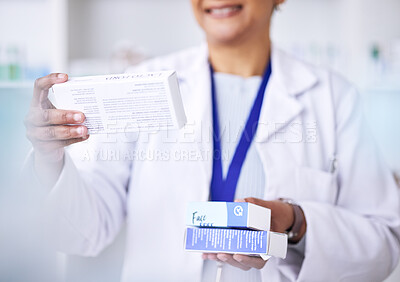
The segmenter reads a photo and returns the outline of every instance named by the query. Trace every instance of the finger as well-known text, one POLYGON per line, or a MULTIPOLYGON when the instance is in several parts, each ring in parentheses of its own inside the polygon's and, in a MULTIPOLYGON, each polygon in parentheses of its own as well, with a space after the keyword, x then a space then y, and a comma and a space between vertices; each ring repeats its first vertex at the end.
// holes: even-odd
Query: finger
POLYGON ((56 108, 49 99, 44 99, 46 100, 42 101, 40 107, 43 109, 56 109, 56 108))
POLYGON ((43 103, 42 102, 46 100, 48 96, 48 90, 55 84, 66 82, 68 80, 68 76, 67 74, 59 73, 53 73, 41 78, 40 78, 35 81, 33 97, 31 105, 34 106, 39 106, 43 103))
POLYGON ((208 256, 212 254, 209 253, 203 253, 202 256, 203 261, 204 260, 208 260, 209 259, 208 256))
POLYGON ((31 111, 27 116, 25 120, 25 124, 28 125, 41 126, 52 125, 75 124, 80 124, 84 122, 85 118, 84 114, 80 112, 76 111, 72 111, 55 109, 41 109, 37 108, 31 111))
POLYGON ((204 254, 206 258, 206 259, 215 261, 220 262, 221 262, 218 258, 216 253, 206 253, 204 254))
POLYGON ((89 135, 86 136, 81 138, 77 138, 65 140, 50 141, 46 141, 36 142, 33 148, 41 153, 43 153, 48 154, 58 149, 66 147, 73 144, 85 141, 89 138, 89 135))
POLYGON ((268 202, 257 198, 251 197, 247 198, 245 198, 244 201, 250 203, 257 205, 266 207, 267 205, 268 207, 268 202))
POLYGON ((247 271, 251 269, 251 267, 244 265, 240 263, 233 258, 233 255, 224 253, 218 253, 217 256, 217 258, 223 262, 227 263, 233 266, 241 269, 247 271))
POLYGON ((73 126, 66 125, 62 126, 58 126, 36 127, 31 127, 27 129, 27 138, 33 142, 37 140, 42 141, 50 141, 65 140, 84 137, 88 135, 88 129, 84 126, 73 126))
POLYGON ((235 202, 239 202, 237 203, 241 202, 245 202, 245 200, 243 199, 237 199, 235 200, 233 201, 235 202))
POLYGON ((259 257, 255 257, 237 254, 235 254, 234 256, 233 254, 233 259, 243 265, 252 268, 261 269, 265 266, 266 262, 266 261, 259 257))

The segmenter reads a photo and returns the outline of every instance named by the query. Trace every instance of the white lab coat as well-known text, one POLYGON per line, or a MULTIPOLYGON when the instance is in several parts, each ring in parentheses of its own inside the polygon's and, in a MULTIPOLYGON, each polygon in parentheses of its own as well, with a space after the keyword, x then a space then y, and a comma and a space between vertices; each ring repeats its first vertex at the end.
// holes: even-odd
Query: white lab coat
MULTIPOLYGON (((307 232, 301 246, 290 247, 286 260, 271 259, 262 271, 262 281, 382 281, 397 264, 399 253, 400 221, 399 198, 393 177, 378 154, 363 124, 360 101, 356 90, 339 76, 294 59, 274 47, 272 51, 272 75, 266 91, 260 118, 260 126, 255 140, 264 168, 266 179, 264 198, 269 201, 280 197, 293 198, 303 208, 307 222, 307 232), (333 169, 332 160, 337 157, 337 169, 333 169)), ((123 277, 123 281, 199 281, 202 273, 201 254, 184 252, 183 245, 185 222, 185 206, 189 201, 208 201, 212 164, 212 140, 210 132, 212 123, 210 84, 210 77, 207 60, 207 48, 203 46, 147 62, 131 71, 153 71, 172 69, 178 72, 185 111, 188 119, 187 127, 178 131, 140 134, 139 139, 119 136, 92 136, 87 143, 72 146, 66 156, 65 165, 60 178, 47 197, 47 201, 60 250, 72 254, 95 256, 113 241, 123 224, 127 222, 127 239, 123 277)))

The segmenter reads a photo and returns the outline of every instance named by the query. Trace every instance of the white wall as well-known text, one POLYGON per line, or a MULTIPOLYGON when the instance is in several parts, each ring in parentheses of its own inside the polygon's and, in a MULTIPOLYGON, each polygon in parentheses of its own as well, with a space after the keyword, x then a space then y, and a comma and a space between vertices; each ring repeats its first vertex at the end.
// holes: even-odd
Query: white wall
POLYGON ((70 59, 86 57, 109 57, 116 42, 123 40, 129 40, 144 48, 149 55, 160 55, 197 44, 201 41, 202 35, 193 17, 189 0, 118 0, 114 1, 106 0, 70 0, 70 59))
POLYGON ((67 0, 0 0, 0 48, 7 48, 11 46, 15 46, 20 50, 21 65, 24 70, 24 80, 32 80, 39 75, 43 75, 53 71, 66 71, 67 45, 67 39, 66 32, 67 28, 66 15, 67 0))
MULTIPOLYGON (((272 29, 272 36, 275 43, 293 53, 294 46, 305 46, 309 48, 334 47, 338 57, 333 67, 352 81, 360 86, 364 87, 368 81, 370 50, 373 43, 377 43, 385 46, 395 38, 400 38, 400 18, 397 13, 400 9, 400 0, 287 0, 279 12, 275 14, 272 29)), ((73 60, 85 58, 99 58, 106 59, 110 57, 116 44, 121 41, 128 40, 143 48, 151 56, 164 54, 197 44, 202 40, 203 36, 192 16, 190 1, 182 0, 82 0, 70 0, 69 21, 69 59, 73 60)), ((318 64, 318 59, 304 56, 318 64)))
POLYGON ((0 1, 0 44, 11 43, 21 44, 25 46, 30 62, 35 63, 42 63, 47 61, 47 56, 45 55, 50 53, 50 44, 51 42, 48 30, 42 30, 49 23, 50 7, 47 2, 43 0, 41 1, 4 1, 0 1))
POLYGON ((290 46, 294 43, 309 44, 332 44, 340 48, 343 58, 339 71, 353 81, 361 86, 365 85, 367 64, 370 57, 370 48, 373 43, 387 44, 392 40, 400 37, 400 1, 396 0, 305 0, 298 1, 293 0, 288 0, 282 7, 282 11, 275 16, 273 28, 273 38, 282 46, 290 50, 290 46))

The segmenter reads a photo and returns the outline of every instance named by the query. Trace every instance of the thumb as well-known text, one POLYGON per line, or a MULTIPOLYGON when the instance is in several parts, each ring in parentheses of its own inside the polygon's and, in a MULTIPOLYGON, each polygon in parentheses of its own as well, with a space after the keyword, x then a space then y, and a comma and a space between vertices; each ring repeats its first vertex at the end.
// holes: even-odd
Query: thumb
POLYGON ((261 200, 257 198, 251 197, 247 197, 249 198, 245 198, 244 201, 250 203, 254 204, 259 205, 261 200))
POLYGON ((234 202, 239 202, 237 203, 242 202, 246 202, 245 199, 238 199, 234 200, 234 202))
POLYGON ((51 87, 55 84, 62 83, 66 82, 68 79, 68 75, 63 73, 53 73, 38 79, 35 82, 32 101, 31 106, 35 106, 39 107, 43 105, 43 101, 44 103, 48 98, 48 92, 51 87))
POLYGON ((244 201, 249 203, 264 207, 269 208, 271 208, 273 204, 272 202, 263 200, 258 198, 250 197, 246 198, 245 197, 244 201))

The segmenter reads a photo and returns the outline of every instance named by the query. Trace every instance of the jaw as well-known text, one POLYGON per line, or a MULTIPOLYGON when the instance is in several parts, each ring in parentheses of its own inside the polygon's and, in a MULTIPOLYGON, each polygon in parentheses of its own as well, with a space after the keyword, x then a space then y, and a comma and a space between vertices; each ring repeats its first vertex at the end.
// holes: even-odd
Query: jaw
POLYGON ((207 38, 213 41, 218 42, 218 41, 227 43, 233 40, 239 36, 240 38, 240 33, 242 33, 246 25, 245 8, 243 4, 227 4, 223 4, 206 5, 202 10, 203 27, 207 34, 207 38))
POLYGON ((268 7, 260 6, 262 7, 255 6, 252 1, 247 2, 242 0, 206 1, 201 1, 191 0, 199 5, 193 5, 197 20, 205 32, 207 37, 207 41, 214 44, 231 44, 235 45, 245 43, 243 42, 258 40, 252 37, 264 37, 265 33, 270 33, 265 29, 269 28, 268 18, 263 11, 268 7))

